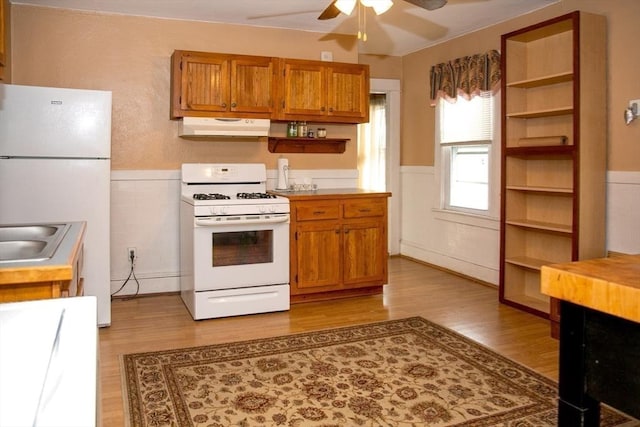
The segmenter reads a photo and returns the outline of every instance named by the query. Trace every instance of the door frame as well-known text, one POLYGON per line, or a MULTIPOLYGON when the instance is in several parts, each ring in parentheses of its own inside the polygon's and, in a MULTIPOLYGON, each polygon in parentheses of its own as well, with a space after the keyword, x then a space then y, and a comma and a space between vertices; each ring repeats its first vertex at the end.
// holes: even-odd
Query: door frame
POLYGON ((386 169, 386 191, 393 193, 389 199, 388 210, 388 250, 391 255, 396 255, 400 253, 400 245, 401 229, 400 225, 401 213, 401 205, 400 146, 400 105, 401 87, 399 79, 375 79, 370 79, 370 93, 384 93, 386 97, 387 127, 387 158, 385 159, 386 169))

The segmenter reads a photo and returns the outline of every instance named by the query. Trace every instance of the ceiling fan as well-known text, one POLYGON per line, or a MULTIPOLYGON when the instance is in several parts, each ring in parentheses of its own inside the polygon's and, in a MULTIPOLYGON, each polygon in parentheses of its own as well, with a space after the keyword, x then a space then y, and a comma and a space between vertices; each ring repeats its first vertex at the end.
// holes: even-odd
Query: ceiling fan
MULTIPOLYGON (((344 13, 348 15, 352 12, 357 2, 368 7, 372 7, 377 15, 379 15, 387 11, 393 4, 392 0, 332 0, 331 4, 319 15, 318 20, 328 20, 337 17, 340 13, 344 13)), ((447 4, 447 0, 403 0, 426 10, 434 10, 442 7, 447 4)))

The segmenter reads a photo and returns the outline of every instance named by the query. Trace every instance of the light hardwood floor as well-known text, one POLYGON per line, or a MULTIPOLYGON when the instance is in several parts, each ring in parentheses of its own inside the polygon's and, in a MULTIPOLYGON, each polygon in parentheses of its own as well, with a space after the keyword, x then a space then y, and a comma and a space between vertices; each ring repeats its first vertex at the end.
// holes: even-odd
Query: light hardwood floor
POLYGON ((413 316, 420 316, 456 331, 556 381, 558 370, 558 341, 550 337, 548 321, 500 304, 497 289, 444 272, 404 258, 394 257, 389 260, 389 282, 382 295, 292 305, 291 311, 228 318, 193 321, 178 295, 151 296, 127 300, 114 300, 112 306, 112 325, 99 330, 102 422, 104 426, 123 426, 123 409, 119 355, 129 353, 152 351, 268 337, 413 316))

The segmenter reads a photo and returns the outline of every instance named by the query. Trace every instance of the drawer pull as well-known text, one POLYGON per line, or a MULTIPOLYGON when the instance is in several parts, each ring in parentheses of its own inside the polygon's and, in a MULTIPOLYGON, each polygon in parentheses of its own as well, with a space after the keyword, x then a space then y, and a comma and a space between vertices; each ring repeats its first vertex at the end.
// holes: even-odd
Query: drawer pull
POLYGON ((359 209, 359 212, 364 213, 372 212, 371 211, 371 209, 361 208, 363 209, 359 209))
POLYGON ((313 214, 316 215, 322 215, 326 213, 326 211, 322 210, 317 210, 319 211, 314 211, 313 214))

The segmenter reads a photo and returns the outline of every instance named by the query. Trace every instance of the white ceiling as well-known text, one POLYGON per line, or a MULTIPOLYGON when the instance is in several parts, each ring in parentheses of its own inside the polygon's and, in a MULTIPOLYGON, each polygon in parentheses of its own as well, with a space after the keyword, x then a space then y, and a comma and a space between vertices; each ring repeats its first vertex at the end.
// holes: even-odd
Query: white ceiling
MULTIPOLYGON (((11 0, 11 4, 27 4, 81 10, 164 18, 239 24, 255 26, 304 30, 325 34, 356 34, 358 30, 358 20, 353 12, 351 16, 341 15, 335 19, 324 21, 317 20, 318 15, 333 0, 11 0)), ((384 14, 376 17, 368 7, 366 26, 367 42, 359 42, 359 53, 401 56, 444 41, 547 6, 562 0, 448 0, 448 4, 437 10, 427 11, 402 0, 394 0, 394 6, 384 14)))

